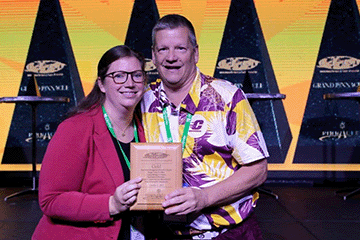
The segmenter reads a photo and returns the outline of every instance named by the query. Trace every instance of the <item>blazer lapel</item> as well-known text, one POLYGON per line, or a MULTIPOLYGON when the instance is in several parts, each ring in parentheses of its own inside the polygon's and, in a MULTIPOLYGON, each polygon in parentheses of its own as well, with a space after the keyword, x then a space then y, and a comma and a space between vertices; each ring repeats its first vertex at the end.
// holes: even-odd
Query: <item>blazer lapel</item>
POLYGON ((106 166, 110 174, 114 181, 116 187, 124 183, 124 177, 120 161, 115 147, 112 140, 109 132, 106 125, 100 106, 96 113, 93 117, 95 127, 94 134, 94 141, 102 160, 106 166))

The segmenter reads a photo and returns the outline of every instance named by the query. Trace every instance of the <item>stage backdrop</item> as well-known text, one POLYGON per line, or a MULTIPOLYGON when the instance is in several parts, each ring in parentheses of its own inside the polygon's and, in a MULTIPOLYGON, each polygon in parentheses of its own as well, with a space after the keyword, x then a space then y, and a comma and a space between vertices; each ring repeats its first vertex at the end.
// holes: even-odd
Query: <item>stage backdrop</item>
MULTIPOLYGON (((284 161, 280 163, 269 163, 269 178, 277 178, 336 177, 341 178, 358 177, 360 168, 360 158, 358 162, 335 161, 330 163, 318 161, 294 161, 294 157, 299 138, 300 130, 310 91, 315 70, 318 63, 319 53, 331 0, 255 0, 254 4, 278 87, 279 92, 286 95, 286 99, 282 100, 292 135, 292 139, 284 161)), ((102 54, 108 49, 113 46, 125 43, 129 24, 134 4, 134 0, 61 0, 60 3, 81 81, 85 94, 89 93, 94 83, 96 76, 97 63, 102 54)), ((40 1, 36 0, 0 0, 0 97, 17 96, 19 90, 40 1)), ((206 74, 213 75, 216 67, 231 0, 156 0, 156 4, 159 17, 171 13, 176 13, 184 15, 192 21, 196 30, 199 45, 200 55, 199 68, 206 74)), ((15 106, 2 103, 0 107, 0 160, 2 159, 15 106)), ((0 163, 0 171, 31 171, 31 164, 10 164, 0 163)), ((354 0, 355 6, 359 6, 360 0, 354 0)), ((358 107, 357 102, 348 102, 358 107)), ((333 91, 329 85, 329 92, 333 91)))

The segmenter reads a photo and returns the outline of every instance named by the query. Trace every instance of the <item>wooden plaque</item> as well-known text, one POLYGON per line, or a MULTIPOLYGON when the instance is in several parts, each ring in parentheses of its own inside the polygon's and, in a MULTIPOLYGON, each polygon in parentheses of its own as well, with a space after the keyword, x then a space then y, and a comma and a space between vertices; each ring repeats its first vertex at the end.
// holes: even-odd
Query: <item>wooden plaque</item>
POLYGON ((181 143, 131 143, 130 152, 130 159, 131 163, 130 178, 133 179, 138 177, 142 177, 141 188, 138 195, 136 203, 129 210, 164 210, 161 204, 164 200, 165 195, 173 191, 182 187, 182 152, 181 143))

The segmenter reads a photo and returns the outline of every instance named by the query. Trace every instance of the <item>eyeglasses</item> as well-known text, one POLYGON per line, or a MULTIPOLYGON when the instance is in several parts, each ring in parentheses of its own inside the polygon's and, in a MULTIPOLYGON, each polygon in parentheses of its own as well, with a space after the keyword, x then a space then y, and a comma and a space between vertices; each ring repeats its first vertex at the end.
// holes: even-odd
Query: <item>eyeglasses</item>
POLYGON ((128 79, 128 75, 131 75, 132 80, 136 83, 143 83, 145 79, 145 73, 141 70, 137 70, 132 72, 121 71, 117 71, 106 74, 104 77, 111 77, 116 84, 121 84, 125 83, 128 79))

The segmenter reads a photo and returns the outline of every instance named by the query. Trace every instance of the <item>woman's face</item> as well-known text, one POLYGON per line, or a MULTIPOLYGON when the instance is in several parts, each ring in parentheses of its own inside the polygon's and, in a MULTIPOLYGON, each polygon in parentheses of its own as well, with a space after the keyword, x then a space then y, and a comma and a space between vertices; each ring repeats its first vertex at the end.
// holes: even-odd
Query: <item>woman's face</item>
POLYGON ((130 110, 130 109, 134 108, 141 99, 143 95, 145 87, 145 75, 142 71, 141 64, 139 60, 135 57, 125 57, 117 60, 112 63, 111 64, 105 76, 106 76, 102 83, 99 79, 98 82, 101 91, 105 94, 105 101, 104 105, 111 109, 119 110, 123 108, 130 110))

